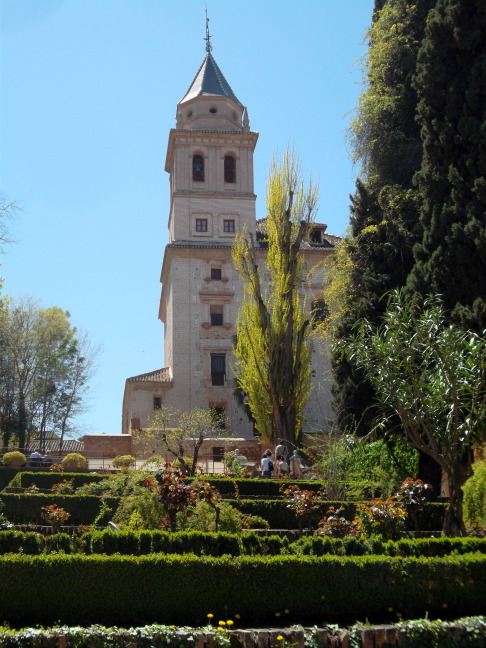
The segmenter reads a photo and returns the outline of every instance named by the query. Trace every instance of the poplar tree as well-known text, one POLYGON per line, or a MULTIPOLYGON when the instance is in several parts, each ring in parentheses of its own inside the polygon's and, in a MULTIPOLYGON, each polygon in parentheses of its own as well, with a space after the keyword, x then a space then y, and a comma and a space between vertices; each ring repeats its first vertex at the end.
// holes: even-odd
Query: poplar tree
POLYGON ((260 258, 254 238, 244 232, 236 237, 232 258, 244 284, 244 299, 238 315, 236 345, 234 351, 236 359, 236 380, 238 388, 244 392, 258 431, 265 441, 286 440, 292 447, 299 446, 301 439, 304 407, 311 391, 310 368, 309 315, 305 301, 301 294, 303 275, 303 258, 300 247, 317 210, 317 187, 309 181, 308 187, 304 187, 297 158, 293 152, 286 151, 280 164, 275 158, 271 166, 266 195, 267 214, 266 223, 267 237, 264 243, 266 250, 266 266, 259 265, 260 258), (270 276, 269 286, 263 287, 263 272, 266 267, 270 276))
POLYGON ((481 333, 486 327, 486 153, 485 140, 486 114, 486 3, 482 0, 439 0, 428 21, 425 38, 419 53, 415 86, 418 96, 418 121, 422 128, 423 158, 421 169, 417 176, 418 186, 424 198, 420 216, 424 232, 422 241, 415 249, 416 262, 409 280, 409 288, 414 292, 441 294, 450 320, 481 333))

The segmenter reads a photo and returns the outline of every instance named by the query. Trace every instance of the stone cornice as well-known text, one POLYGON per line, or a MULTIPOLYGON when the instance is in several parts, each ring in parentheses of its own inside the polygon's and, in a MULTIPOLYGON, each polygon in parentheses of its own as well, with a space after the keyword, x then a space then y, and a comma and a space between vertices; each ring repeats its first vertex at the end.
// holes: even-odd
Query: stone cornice
POLYGON ((256 145, 259 136, 259 132, 225 131, 199 131, 171 129, 170 131, 166 157, 165 166, 165 171, 170 172, 172 164, 174 146, 176 142, 185 142, 197 145, 221 146, 227 144, 231 144, 239 147, 240 149, 246 147, 253 151, 256 145))

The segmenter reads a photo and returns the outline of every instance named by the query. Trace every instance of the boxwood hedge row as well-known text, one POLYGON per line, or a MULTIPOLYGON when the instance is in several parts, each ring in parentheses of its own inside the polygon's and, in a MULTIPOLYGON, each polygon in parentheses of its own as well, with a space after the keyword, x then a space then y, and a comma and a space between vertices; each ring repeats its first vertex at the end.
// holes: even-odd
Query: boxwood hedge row
MULTIPOLYGON (((41 516, 42 508, 55 503, 71 514, 67 523, 71 525, 87 525, 92 524, 99 514, 102 501, 100 496, 83 496, 52 494, 31 494, 1 493, 0 499, 4 504, 3 515, 13 524, 43 524, 41 516)), ((118 507, 120 498, 104 498, 112 513, 107 512, 100 523, 107 524, 118 507)))
POLYGON ((374 539, 364 540, 353 538, 336 539, 317 536, 304 537, 290 543, 287 537, 273 536, 260 536, 251 531, 240 535, 225 533, 183 532, 149 531, 145 530, 113 532, 106 530, 83 533, 80 537, 62 533, 46 536, 34 532, 4 531, 0 533, 0 554, 21 552, 34 555, 62 550, 66 553, 143 555, 153 553, 170 553, 218 556, 229 555, 338 555, 347 556, 370 555, 443 557, 447 555, 477 552, 486 554, 486 538, 438 538, 392 541, 382 541, 374 539))
MULTIPOLYGON (((260 497, 272 497, 276 498, 280 496, 280 487, 281 481, 264 479, 241 479, 213 478, 204 476, 204 480, 215 486, 223 496, 260 497)), ((54 484, 73 479, 73 486, 77 488, 87 483, 98 482, 110 476, 106 474, 88 473, 59 473, 36 471, 23 471, 18 473, 9 485, 13 487, 27 488, 32 484, 41 489, 49 489, 54 484)), ((291 480, 302 489, 318 491, 322 484, 314 480, 291 480)), ((194 478, 187 478, 188 483, 196 480, 194 478)))
POLYGON ((383 556, 342 557, 338 556, 198 557, 193 555, 107 556, 53 555, 27 556, 12 554, 0 557, 0 582, 9 586, 0 588, 0 606, 3 620, 16 627, 29 624, 86 624, 93 623, 127 625, 154 623, 202 625, 210 612, 218 619, 233 618, 238 614, 242 625, 275 624, 276 615, 285 617, 287 623, 317 624, 343 622, 397 620, 397 614, 407 618, 432 617, 448 618, 484 613, 486 562, 484 555, 472 554, 442 558, 398 558, 383 556))
POLYGON ((103 474, 83 472, 71 472, 27 471, 17 473, 8 486, 14 487, 25 488, 33 485, 41 489, 50 489, 55 484, 61 483, 65 480, 73 480, 73 487, 77 488, 87 483, 98 482, 108 477, 108 474, 103 474))
MULTIPOLYGON (((69 524, 91 525, 99 512, 101 504, 100 496, 44 494, 29 495, 12 493, 1 493, 0 498, 5 504, 4 514, 13 524, 39 524, 41 520, 41 508, 54 503, 71 513, 69 524)), ((287 507, 287 503, 283 500, 261 500, 235 499, 228 502, 246 514, 257 515, 262 517, 269 522, 270 528, 277 529, 292 529, 297 527, 297 519, 293 510, 287 507)), ((444 503, 427 503, 417 515, 418 529, 426 531, 436 531, 441 529, 444 513, 444 503)), ((304 526, 311 524, 314 528, 331 505, 336 507, 343 506, 344 510, 343 515, 348 519, 353 519, 356 509, 356 503, 350 502, 337 502, 329 501, 322 504, 309 518, 304 521, 304 526)), ((105 498, 113 513, 118 509, 119 497, 105 498)), ((100 522, 105 523, 111 518, 109 514, 100 522)))

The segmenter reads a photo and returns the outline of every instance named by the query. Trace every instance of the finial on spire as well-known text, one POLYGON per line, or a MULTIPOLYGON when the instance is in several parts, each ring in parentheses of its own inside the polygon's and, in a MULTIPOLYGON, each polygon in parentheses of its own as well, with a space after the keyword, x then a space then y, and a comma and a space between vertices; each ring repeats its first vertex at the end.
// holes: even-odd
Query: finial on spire
POLYGON ((205 9, 206 17, 206 35, 204 39, 206 42, 206 52, 209 53, 211 52, 212 48, 211 40, 211 36, 209 32, 209 20, 207 12, 207 8, 205 9))

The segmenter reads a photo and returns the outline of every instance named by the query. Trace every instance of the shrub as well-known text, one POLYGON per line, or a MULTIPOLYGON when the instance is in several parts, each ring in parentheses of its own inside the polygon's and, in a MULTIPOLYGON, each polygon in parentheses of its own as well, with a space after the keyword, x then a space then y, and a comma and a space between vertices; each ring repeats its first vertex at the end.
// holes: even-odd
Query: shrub
POLYGON ((70 453, 62 459, 63 470, 75 470, 86 469, 87 465, 87 461, 85 457, 79 453, 70 453))
POLYGON ((52 526, 55 531, 58 531, 60 527, 69 519, 70 513, 66 511, 61 507, 58 507, 56 503, 42 508, 41 518, 48 524, 52 526))
POLYGON ((464 516, 466 523, 470 525, 477 524, 482 526, 486 525, 486 459, 473 463, 473 474, 466 482, 463 487, 464 499, 463 505, 464 507, 464 516))
POLYGON ((77 473, 37 471, 22 471, 16 473, 15 477, 10 481, 9 486, 14 487, 25 488, 34 483, 39 489, 52 489, 54 484, 61 483, 65 480, 72 482, 73 488, 78 489, 85 484, 95 482, 99 482, 106 479, 106 475, 91 473, 77 473))
POLYGON ((327 623, 354 622, 356 618, 384 622, 397 619, 397 612, 405 618, 421 618, 428 612, 430 618, 452 618, 466 614, 479 614, 484 611, 484 582, 486 578, 486 558, 482 555, 451 556, 446 558, 398 558, 386 556, 343 557, 339 556, 227 556, 217 557, 187 555, 105 556, 56 555, 22 556, 10 554, 0 558, 0 581, 9 585, 0 589, 0 606, 3 620, 16 627, 36 623, 44 625, 59 621, 63 624, 95 623, 128 626, 142 623, 201 624, 206 622, 208 611, 220 620, 240 614, 242 623, 275 624, 275 613, 289 609, 288 621, 312 625, 325 619, 327 623))
POLYGON ((134 466, 136 462, 136 460, 133 456, 129 455, 120 455, 115 457, 112 463, 114 468, 125 468, 127 469, 134 466))
POLYGON ((12 451, 4 454, 3 457, 3 464, 7 466, 16 467, 20 467, 26 464, 26 456, 19 451, 12 451))

